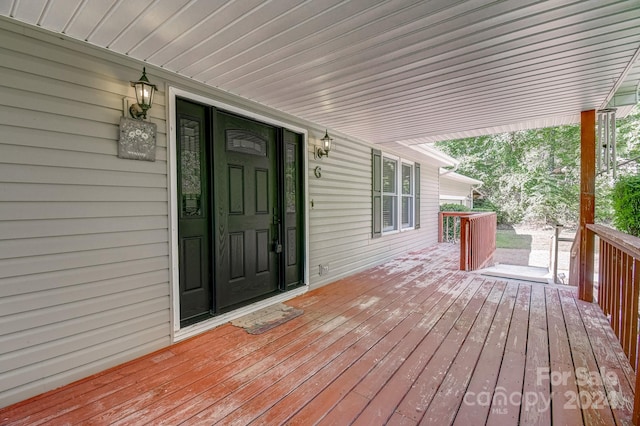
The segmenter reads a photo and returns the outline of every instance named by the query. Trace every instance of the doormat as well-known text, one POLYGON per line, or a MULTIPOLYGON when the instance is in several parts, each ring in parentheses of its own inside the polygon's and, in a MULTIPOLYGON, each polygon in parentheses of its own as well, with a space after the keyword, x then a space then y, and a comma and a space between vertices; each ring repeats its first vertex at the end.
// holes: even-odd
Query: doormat
POLYGON ((230 322, 232 325, 243 328, 250 334, 261 334, 303 314, 304 310, 294 308, 280 303, 279 303, 246 315, 230 322))

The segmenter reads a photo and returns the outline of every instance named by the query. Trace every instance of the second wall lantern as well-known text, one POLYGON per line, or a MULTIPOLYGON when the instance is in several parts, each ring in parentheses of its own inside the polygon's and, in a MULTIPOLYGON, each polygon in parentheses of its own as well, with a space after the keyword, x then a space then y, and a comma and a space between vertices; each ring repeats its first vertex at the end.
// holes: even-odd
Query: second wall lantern
POLYGON ((332 147, 333 138, 330 137, 327 130, 325 130, 325 134, 324 137, 320 140, 321 144, 321 145, 316 148, 315 156, 318 158, 322 158, 324 156, 328 156, 329 152, 331 151, 332 147))

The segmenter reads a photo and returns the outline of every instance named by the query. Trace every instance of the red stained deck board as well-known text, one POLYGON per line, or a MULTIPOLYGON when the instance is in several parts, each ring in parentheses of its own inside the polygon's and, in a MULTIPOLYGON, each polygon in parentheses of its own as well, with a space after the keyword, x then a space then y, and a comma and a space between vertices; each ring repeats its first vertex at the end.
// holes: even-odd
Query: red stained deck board
POLYGON ((612 332, 608 324, 598 312, 599 308, 594 304, 577 301, 577 305, 598 364, 598 374, 604 385, 607 392, 607 398, 605 402, 609 404, 617 424, 632 424, 633 401, 621 396, 626 395, 632 395, 633 384, 628 380, 626 368, 629 362, 620 363, 621 359, 626 360, 622 347, 617 339, 612 340, 607 330, 612 332))
POLYGON ((347 425, 351 424, 368 403, 369 399, 350 391, 341 401, 318 422, 318 426, 333 426, 342 424, 347 425))
MULTIPOLYGON (((560 391, 600 391, 633 399, 633 375, 620 346, 598 306, 575 300, 575 291, 561 287, 513 281, 505 282, 456 270, 457 246, 442 244, 340 280, 287 302, 305 310, 305 314, 262 335, 250 335, 228 324, 188 340, 62 388, 0 410, 0 424, 199 424, 247 422, 258 424, 435 424, 524 424, 542 417, 531 418, 517 405, 485 405, 464 403, 469 393, 487 392, 488 398, 513 392, 556 392, 548 420, 554 424, 582 424, 582 410, 560 410, 560 391), (581 366, 596 371, 603 366, 619 375, 621 383, 578 387, 574 380, 552 386, 548 380, 538 384, 536 363, 543 358, 554 375, 581 366)), ((626 424, 630 410, 605 408, 584 413, 589 424, 626 424)))
POLYGON ((506 344, 496 386, 491 394, 489 414, 486 425, 518 425, 520 409, 519 405, 512 404, 508 397, 522 393, 525 369, 531 286, 530 284, 520 284, 511 320, 506 344))
MULTIPOLYGON (((505 282, 499 282, 494 285, 469 333, 466 337, 460 349, 447 374, 428 407, 422 420, 425 424, 440 422, 444 424, 451 424, 454 420, 465 394, 472 375, 476 368, 477 363, 496 313, 506 287, 505 282)), ((415 419, 420 418, 415 415, 415 419)))
MULTIPOLYGON (((346 369, 345 374, 340 374, 338 378, 314 397, 312 401, 305 406, 303 410, 286 422, 292 424, 308 424, 322 418, 325 412, 330 408, 359 382, 362 378, 375 375, 370 372, 379 362, 383 358, 388 355, 398 342, 403 340, 406 335, 415 329, 416 325, 422 318, 423 313, 433 307, 432 303, 424 303, 428 300, 434 301, 442 299, 430 298, 437 291, 446 290, 446 285, 435 286, 433 280, 426 280, 420 287, 426 284, 426 288, 416 296, 403 301, 401 305, 404 319, 385 336, 377 342, 374 347, 370 348, 359 359, 346 369)), ((330 370, 326 370, 329 379, 335 370, 332 365, 330 370)), ((285 405, 291 405, 287 401, 285 405)))
POLYGON ((353 401, 367 401, 361 405, 357 413, 366 406, 369 401, 379 390, 402 364, 424 338, 425 334, 438 322, 446 310, 467 286, 472 279, 456 281, 452 279, 445 285, 440 285, 429 299, 416 308, 415 314, 416 324, 402 340, 395 342, 392 350, 385 354, 380 354, 377 358, 379 359, 371 371, 361 380, 355 384, 354 388, 328 413, 327 419, 343 418, 346 410, 355 416, 353 401))
MULTIPOLYGON (((574 364, 576 371, 582 370, 589 375, 599 373, 598 365, 589 339, 577 307, 575 299, 564 294, 560 294, 561 303, 567 328, 574 364)), ((615 421, 608 405, 602 403, 606 398, 606 391, 602 383, 594 380, 584 380, 580 377, 576 377, 579 393, 578 398, 568 404, 570 409, 581 410, 585 424, 614 425, 615 421), (585 395, 583 400, 581 395, 585 395)))
POLYGON ((455 323, 478 290, 482 284, 483 280, 479 278, 473 280, 440 319, 434 328, 430 331, 389 380, 372 399, 368 405, 355 422, 356 425, 366 425, 384 423, 391 417, 397 407, 442 343, 455 323))
POLYGON ((540 286, 532 286, 531 296, 529 308, 529 323, 524 383, 520 408, 520 420, 521 424, 545 426, 551 424, 551 413, 550 382, 541 378, 544 372, 549 370, 549 355, 545 292, 544 287, 540 286))
MULTIPOLYGON (((325 366, 331 364, 353 345, 372 336, 374 341, 380 338, 369 332, 390 320, 397 323, 398 319, 388 315, 387 311, 381 309, 377 312, 382 315, 373 315, 362 325, 352 330, 326 349, 312 350, 311 352, 316 354, 311 360, 293 371, 281 380, 269 387, 275 392, 264 393, 255 398, 232 413, 226 421, 235 422, 239 424, 244 424, 252 420, 251 414, 269 409, 269 414, 275 416, 282 415, 278 410, 273 408, 284 395, 297 395, 299 386, 312 376, 314 383, 323 384, 321 372, 325 366)), ((385 307, 405 304, 403 300, 394 299, 396 305, 390 304, 385 307)), ((293 407, 286 406, 285 410, 295 411, 293 407)), ((387 297, 380 300, 389 300, 387 297)), ((338 371, 342 371, 338 366, 338 371)))
MULTIPOLYGON (((300 425, 313 424, 319 420, 363 378, 367 376, 375 365, 400 341, 412 330, 420 319, 421 315, 415 312, 436 290, 436 283, 430 283, 427 287, 410 298, 402 301, 400 305, 401 309, 397 314, 402 316, 401 321, 371 347, 366 347, 365 353, 357 352, 359 358, 345 368, 343 373, 335 377, 335 366, 331 365, 327 366, 329 370, 325 368, 326 376, 325 381, 329 383, 326 387, 312 396, 303 408, 292 417, 287 420, 287 424, 300 425)), ((285 398, 278 403, 289 405, 289 401, 285 398)), ((312 380, 317 382, 315 375, 312 380)), ((356 345, 361 347, 361 342, 356 345)))
MULTIPOLYGON (((446 375, 463 346, 463 344, 493 288, 495 283, 491 281, 485 281, 474 295, 443 341, 440 345, 430 361, 417 378, 396 409, 399 414, 416 421, 420 421, 436 393, 442 385, 446 375)), ((430 412, 428 417, 439 417, 439 412, 430 412)))
POLYGON ((513 310, 518 289, 518 284, 508 283, 504 292, 481 353, 478 362, 466 391, 463 397, 463 401, 455 415, 454 425, 467 426, 480 419, 486 419, 488 415, 490 406, 488 404, 495 388, 502 361, 513 310))
POLYGON ((570 409, 568 404, 573 396, 578 394, 575 372, 565 323, 558 291, 554 289, 546 289, 546 302, 549 346, 549 374, 544 377, 545 382, 551 386, 552 398, 551 415, 554 424, 573 424, 582 422, 582 414, 579 410, 570 409))
MULTIPOLYGON (((246 381, 252 383, 238 387, 238 391, 228 394, 220 404, 216 404, 208 407, 193 417, 193 421, 200 421, 204 423, 211 423, 223 416, 233 411, 267 388, 272 386, 279 380, 283 378, 296 367, 302 367, 310 361, 304 361, 315 354, 309 350, 305 350, 303 355, 305 358, 298 356, 291 356, 282 359, 289 360, 281 365, 281 374, 276 375, 271 371, 265 371, 263 375, 254 375, 255 379, 246 381)), ((363 332, 367 333, 365 330, 372 329, 368 333, 371 334, 385 324, 375 326, 374 317, 376 322, 381 319, 379 312, 388 312, 393 310, 397 310, 402 303, 402 296, 394 298, 381 298, 380 303, 384 300, 393 302, 385 306, 379 305, 380 310, 376 312, 358 327, 353 330, 357 333, 363 332)), ((405 298, 411 295, 403 293, 405 298)), ((397 321, 401 321, 403 317, 398 317, 397 321)), ((314 380, 319 380, 314 374, 314 380)))
MULTIPOLYGON (((343 375, 346 370, 370 350, 377 351, 381 349, 375 346, 382 340, 398 325, 400 320, 406 318, 406 312, 399 311, 395 312, 391 311, 387 319, 373 330, 369 332, 355 343, 347 348, 301 384, 293 391, 278 401, 259 417, 256 420, 258 424, 281 424, 290 418, 292 412, 297 411, 316 398, 320 391, 335 379, 336 375, 343 375)), ((406 335, 407 328, 403 327, 399 334, 406 335)), ((397 339, 402 336, 393 336, 397 339)))
POLYGON ((396 343, 392 351, 380 359, 370 374, 357 384, 352 391, 369 399, 373 398, 395 372, 405 361, 440 319, 446 311, 468 285, 471 279, 459 281, 447 291, 438 290, 430 300, 422 305, 423 317, 407 335, 404 339, 396 343))

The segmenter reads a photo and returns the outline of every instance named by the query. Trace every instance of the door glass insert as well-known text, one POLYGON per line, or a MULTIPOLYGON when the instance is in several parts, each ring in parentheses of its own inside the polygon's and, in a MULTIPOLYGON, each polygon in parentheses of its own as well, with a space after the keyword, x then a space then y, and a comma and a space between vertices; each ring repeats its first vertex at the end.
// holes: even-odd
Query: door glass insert
POLYGON ((181 191, 182 189, 181 212, 183 217, 196 217, 202 215, 202 207, 201 203, 202 193, 202 184, 200 135, 201 130, 199 121, 186 118, 180 118, 179 126, 181 157, 181 191))
POLYGON ((291 144, 287 144, 286 148, 285 163, 285 191, 286 213, 296 213, 296 192, 297 172, 296 165, 297 165, 295 153, 295 145, 291 144))
POLYGON ((226 145, 228 151, 232 151, 261 156, 267 156, 267 140, 249 131, 240 129, 228 129, 226 132, 226 145))

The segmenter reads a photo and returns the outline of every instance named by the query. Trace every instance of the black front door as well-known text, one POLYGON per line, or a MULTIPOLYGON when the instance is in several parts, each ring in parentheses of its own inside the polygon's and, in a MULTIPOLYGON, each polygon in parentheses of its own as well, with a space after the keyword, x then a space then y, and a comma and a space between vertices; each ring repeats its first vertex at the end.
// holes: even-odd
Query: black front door
POLYGON ((278 290, 279 228, 276 157, 276 128, 222 112, 216 112, 215 129, 214 166, 215 174, 214 188, 216 211, 214 238, 216 265, 215 284, 216 306, 221 312, 278 290))
POLYGON ((275 127, 206 106, 177 99, 177 131, 179 219, 180 317, 184 326, 295 287, 303 282, 303 239, 302 155, 302 136, 286 129, 275 127))

